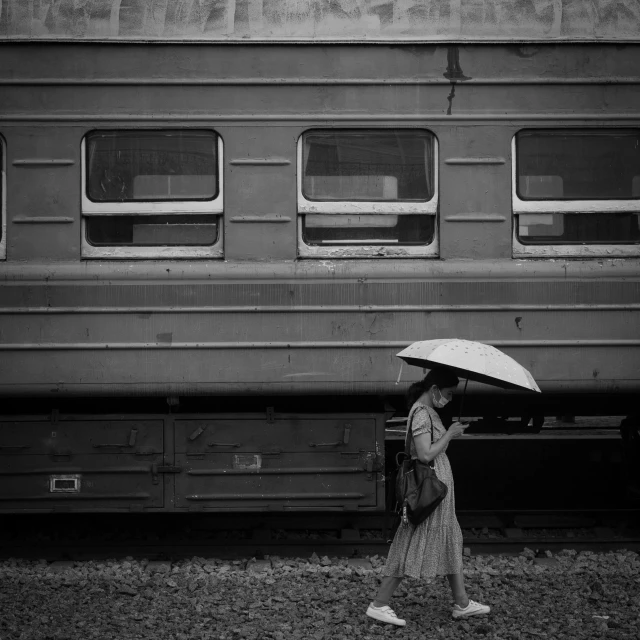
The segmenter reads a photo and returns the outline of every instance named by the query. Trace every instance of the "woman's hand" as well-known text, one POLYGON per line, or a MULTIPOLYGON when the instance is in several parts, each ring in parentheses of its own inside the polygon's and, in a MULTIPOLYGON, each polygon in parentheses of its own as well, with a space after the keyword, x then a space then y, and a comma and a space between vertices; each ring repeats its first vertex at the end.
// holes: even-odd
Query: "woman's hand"
POLYGON ((457 438, 464 434, 465 429, 470 425, 468 423, 454 422, 449 428, 447 432, 452 439, 457 438))

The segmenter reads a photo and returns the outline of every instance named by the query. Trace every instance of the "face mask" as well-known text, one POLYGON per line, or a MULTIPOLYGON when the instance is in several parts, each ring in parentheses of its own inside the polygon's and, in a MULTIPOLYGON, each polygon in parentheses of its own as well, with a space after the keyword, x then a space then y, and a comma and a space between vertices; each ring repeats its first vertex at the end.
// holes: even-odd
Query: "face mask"
POLYGON ((440 397, 439 401, 438 399, 437 401, 435 397, 435 391, 434 393, 433 402, 434 406, 438 408, 442 408, 447 404, 448 404, 449 400, 443 397, 440 391, 438 389, 438 393, 440 397))

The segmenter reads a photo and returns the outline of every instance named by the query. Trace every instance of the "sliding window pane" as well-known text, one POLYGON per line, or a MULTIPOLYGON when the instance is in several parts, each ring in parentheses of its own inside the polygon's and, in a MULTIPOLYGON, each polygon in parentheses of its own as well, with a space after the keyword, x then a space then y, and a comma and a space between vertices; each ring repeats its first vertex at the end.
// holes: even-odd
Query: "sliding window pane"
POLYGON ((171 131, 119 131, 95 132, 87 135, 87 195, 93 202, 190 201, 214 200, 218 193, 217 146, 217 135, 210 131, 171 131))
POLYGON ((517 216, 517 231, 519 241, 523 244, 570 244, 579 245, 618 244, 632 244, 640 242, 640 213, 607 213, 572 213, 568 214, 556 213, 532 214, 521 214, 517 216))
POLYGON ((176 214, 165 216, 93 216, 85 218, 87 242, 94 246, 135 247, 212 246, 218 238, 218 225, 216 216, 202 215, 191 215, 181 216, 176 214))
POLYGON ((593 200, 640 199, 640 131, 619 129, 568 130, 554 131, 547 130, 525 131, 518 134, 516 139, 517 155, 517 195, 522 200, 593 200))
POLYGON ((310 132, 303 136, 303 170, 302 191, 305 198, 312 201, 366 201, 399 202, 407 201, 422 202, 430 200, 434 195, 433 134, 423 130, 393 130, 389 131, 371 130, 343 130, 337 131, 310 132))

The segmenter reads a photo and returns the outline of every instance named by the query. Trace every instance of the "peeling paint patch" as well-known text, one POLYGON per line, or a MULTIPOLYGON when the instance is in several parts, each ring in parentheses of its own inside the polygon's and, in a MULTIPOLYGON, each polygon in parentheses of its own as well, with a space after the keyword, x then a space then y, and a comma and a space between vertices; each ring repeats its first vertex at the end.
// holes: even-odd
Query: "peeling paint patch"
POLYGON ((447 115, 452 115, 452 110, 453 100, 455 96, 455 83, 452 83, 451 90, 450 94, 447 97, 448 102, 447 115))
POLYGON ((520 324, 521 323, 523 318, 519 316, 515 318, 515 322, 518 329, 518 330, 522 330, 522 326, 521 328, 520 324))
POLYGON ((158 343, 169 344, 173 343, 172 342, 172 332, 167 332, 169 333, 161 333, 157 334, 156 338, 158 343))
POLYGON ((447 66, 446 70, 443 74, 443 76, 451 81, 451 91, 447 97, 448 103, 447 115, 452 115, 453 100, 454 100, 456 88, 454 84, 458 81, 462 81, 469 80, 469 77, 465 76, 460 63, 458 46, 449 46, 447 52, 447 66))

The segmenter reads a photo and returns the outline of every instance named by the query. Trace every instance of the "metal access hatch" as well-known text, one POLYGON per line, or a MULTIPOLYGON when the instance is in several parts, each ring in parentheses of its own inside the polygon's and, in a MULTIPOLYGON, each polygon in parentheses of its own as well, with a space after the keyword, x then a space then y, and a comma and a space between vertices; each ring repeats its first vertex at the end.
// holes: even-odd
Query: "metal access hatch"
POLYGON ((181 472, 175 475, 175 507, 196 510, 373 509, 380 508, 383 503, 383 481, 384 421, 377 415, 321 416, 317 415, 225 417, 175 420, 175 461, 181 472))
POLYGON ((163 448, 163 423, 161 419, 141 420, 122 417, 96 420, 79 418, 55 421, 15 420, 0 420, 0 511, 38 511, 47 510, 80 511, 135 510, 164 507, 163 483, 154 472, 162 462, 163 448))

